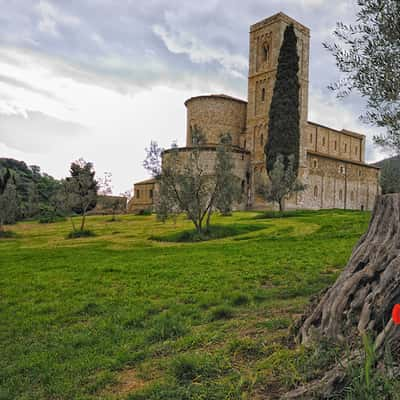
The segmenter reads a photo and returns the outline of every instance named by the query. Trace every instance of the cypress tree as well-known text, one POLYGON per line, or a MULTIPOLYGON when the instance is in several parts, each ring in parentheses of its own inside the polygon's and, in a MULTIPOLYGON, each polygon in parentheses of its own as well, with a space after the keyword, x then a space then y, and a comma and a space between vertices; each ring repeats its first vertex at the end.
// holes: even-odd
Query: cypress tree
POLYGON ((298 76, 299 66, 299 57, 297 51, 297 39, 293 25, 288 25, 285 31, 284 37, 280 51, 276 79, 269 114, 268 139, 264 149, 266 156, 266 168, 269 175, 273 169, 275 163, 279 155, 282 155, 285 167, 288 167, 290 154, 294 156, 293 166, 296 174, 298 170, 299 156, 300 117, 299 110, 299 90, 300 88, 298 76))

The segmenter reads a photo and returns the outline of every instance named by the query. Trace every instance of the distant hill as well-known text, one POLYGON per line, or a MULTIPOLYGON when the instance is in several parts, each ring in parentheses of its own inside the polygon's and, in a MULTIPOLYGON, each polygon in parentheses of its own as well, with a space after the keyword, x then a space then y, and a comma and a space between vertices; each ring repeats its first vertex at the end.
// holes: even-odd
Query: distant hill
POLYGON ((59 186, 60 182, 48 174, 41 172, 40 167, 35 165, 29 166, 24 162, 9 158, 0 158, 0 174, 6 169, 8 169, 13 172, 14 179, 14 183, 16 187, 18 199, 18 219, 21 219, 34 216, 40 213, 41 209, 48 205, 53 194, 55 193, 59 186))
POLYGON ((380 182, 381 184, 383 194, 390 193, 396 193, 400 192, 400 156, 393 156, 395 157, 388 158, 380 161, 372 165, 381 168, 381 178, 380 182))

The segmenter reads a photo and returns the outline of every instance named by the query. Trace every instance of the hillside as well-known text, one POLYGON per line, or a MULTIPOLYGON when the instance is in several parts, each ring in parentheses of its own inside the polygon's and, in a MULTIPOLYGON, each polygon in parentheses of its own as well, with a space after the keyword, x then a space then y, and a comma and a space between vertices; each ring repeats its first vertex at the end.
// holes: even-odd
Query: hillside
POLYGON ((191 228, 190 222, 182 218, 164 225, 151 216, 119 216, 117 222, 110 222, 108 217, 88 217, 88 227, 96 233, 97 237, 74 240, 64 239, 71 228, 68 221, 45 225, 27 221, 12 227, 18 238, 0 241, 0 264, 2 268, 0 311, 2 326, 0 338, 0 392, 3 399, 87 399, 174 400, 278 399, 281 393, 297 384, 317 376, 322 367, 335 362, 335 353, 324 349, 295 349, 289 341, 288 329, 305 308, 311 297, 332 283, 345 265, 354 245, 367 228, 369 213, 330 210, 317 212, 299 212, 288 218, 264 219, 262 214, 254 212, 235 213, 232 217, 215 217, 213 222, 237 236, 201 243, 177 243, 149 240, 154 237, 172 240, 178 232, 191 228))
POLYGON ((48 206, 52 195, 53 195, 59 186, 59 182, 51 176, 41 171, 39 166, 28 166, 25 162, 7 158, 0 158, 0 173, 6 169, 8 169, 13 172, 13 181, 17 190, 17 203, 18 201, 17 219, 21 219, 34 216, 38 214, 42 208, 48 206))

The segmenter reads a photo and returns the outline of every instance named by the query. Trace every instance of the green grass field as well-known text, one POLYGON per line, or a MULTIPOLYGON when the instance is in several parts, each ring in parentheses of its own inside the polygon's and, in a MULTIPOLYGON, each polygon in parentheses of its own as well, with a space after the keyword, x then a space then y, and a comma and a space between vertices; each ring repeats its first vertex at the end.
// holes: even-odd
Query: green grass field
POLYGON ((213 222, 235 236, 195 243, 174 243, 172 239, 192 226, 183 218, 164 224, 156 221, 154 216, 120 216, 117 222, 109 222, 109 217, 89 217, 86 226, 97 234, 93 238, 65 239, 71 228, 69 221, 45 225, 32 221, 7 228, 17 233, 17 238, 0 239, 0 399, 129 399, 133 400, 246 399, 279 398, 279 393, 317 375, 320 363, 332 361, 333 355, 328 351, 317 356, 309 349, 296 348, 290 344, 288 329, 305 308, 311 296, 332 283, 345 265, 355 244, 366 229, 370 214, 350 211, 299 212, 288 218, 261 218, 261 213, 249 212, 236 213, 231 217, 215 217, 213 222))

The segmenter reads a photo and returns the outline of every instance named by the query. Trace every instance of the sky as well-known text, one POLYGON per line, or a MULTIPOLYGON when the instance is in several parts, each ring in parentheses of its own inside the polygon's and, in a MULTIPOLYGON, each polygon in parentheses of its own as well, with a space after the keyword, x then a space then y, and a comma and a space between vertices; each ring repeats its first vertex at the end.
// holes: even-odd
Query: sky
POLYGON ((101 177, 106 172, 112 172, 113 190, 116 195, 131 189, 134 182, 149 177, 142 165, 146 148, 153 139, 166 149, 174 140, 180 145, 185 145, 186 113, 184 101, 191 96, 213 93, 222 93, 247 99, 248 31, 251 24, 282 11, 311 29, 309 120, 340 129, 344 128, 364 133, 367 137, 367 161, 376 161, 384 156, 371 142, 375 129, 361 123, 358 117, 363 109, 363 100, 355 94, 341 101, 326 87, 340 77, 333 58, 321 44, 330 40, 337 21, 354 22, 356 10, 355 0, 201 0, 0 0, 0 133, 0 157, 10 157, 25 161, 29 165, 39 165, 41 169, 57 178, 67 176, 70 162, 81 157, 94 163, 97 176, 101 177))

